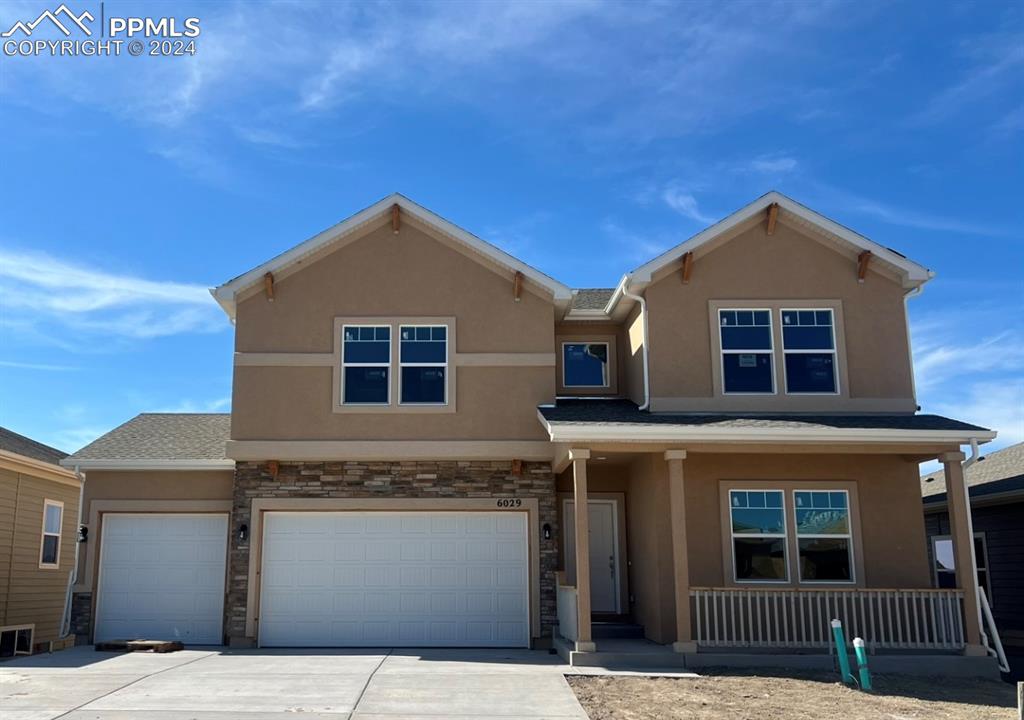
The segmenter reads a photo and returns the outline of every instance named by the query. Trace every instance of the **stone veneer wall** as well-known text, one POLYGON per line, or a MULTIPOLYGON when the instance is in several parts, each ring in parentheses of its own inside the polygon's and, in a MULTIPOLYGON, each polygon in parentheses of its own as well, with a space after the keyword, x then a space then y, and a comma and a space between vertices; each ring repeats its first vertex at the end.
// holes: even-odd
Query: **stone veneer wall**
POLYGON ((73 593, 71 611, 71 631, 76 637, 76 645, 82 645, 89 644, 91 635, 92 593, 86 592, 82 593, 73 593))
POLYGON ((242 524, 251 525, 251 502, 253 498, 283 497, 324 498, 457 498, 505 497, 538 498, 540 528, 549 523, 552 529, 552 539, 529 538, 538 544, 540 564, 540 606, 541 638, 550 637, 553 626, 557 623, 556 588, 558 522, 555 481, 549 462, 523 462, 521 474, 513 474, 511 461, 423 461, 367 462, 348 461, 343 462, 289 462, 280 464, 277 479, 272 477, 266 463, 236 462, 232 516, 229 534, 229 569, 225 616, 226 633, 231 643, 246 643, 245 624, 248 587, 249 541, 240 542, 238 530, 242 524))

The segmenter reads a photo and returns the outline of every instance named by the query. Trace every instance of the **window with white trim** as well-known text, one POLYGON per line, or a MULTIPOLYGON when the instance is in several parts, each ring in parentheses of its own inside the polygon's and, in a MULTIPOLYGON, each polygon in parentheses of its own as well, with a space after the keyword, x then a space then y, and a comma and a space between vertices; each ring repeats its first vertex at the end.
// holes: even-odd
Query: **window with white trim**
POLYGON ((59 567, 62 522, 63 518, 63 502, 45 499, 43 509, 43 521, 41 537, 40 560, 40 567, 59 567))
POLYGON ((794 526, 797 538, 799 578, 800 582, 829 582, 848 583, 854 580, 853 572, 852 537, 848 493, 844 490, 802 490, 793 492, 795 520, 794 526))
MULTIPOLYGON (((956 588, 956 568, 954 546, 951 536, 932 536, 932 551, 936 588, 956 588)), ((987 546, 984 533, 975 533, 974 546, 977 569, 977 584, 985 590, 989 603, 994 606, 994 600, 992 596, 987 565, 987 546)))
POLYGON ((729 490, 731 535, 734 569, 734 577, 737 582, 784 582, 788 580, 786 515, 784 505, 784 493, 780 490, 729 490))
POLYGON ((775 390, 773 359, 773 345, 771 311, 767 309, 730 309, 719 309, 719 321, 723 390, 727 394, 773 394, 775 390))
POLYGON ((838 390, 836 366, 836 349, 833 311, 829 309, 781 309, 781 320, 786 390, 787 394, 836 394, 838 390))
POLYGON ((400 403, 404 405, 444 405, 447 401, 447 327, 443 325, 403 325, 400 329, 400 403))
POLYGON ((390 396, 391 328, 387 325, 344 325, 343 330, 342 367, 342 405, 389 405, 390 396))
POLYGON ((609 370, 609 342, 566 342, 562 344, 563 355, 562 362, 563 379, 562 386, 566 388, 575 387, 589 387, 608 388, 610 383, 609 370))

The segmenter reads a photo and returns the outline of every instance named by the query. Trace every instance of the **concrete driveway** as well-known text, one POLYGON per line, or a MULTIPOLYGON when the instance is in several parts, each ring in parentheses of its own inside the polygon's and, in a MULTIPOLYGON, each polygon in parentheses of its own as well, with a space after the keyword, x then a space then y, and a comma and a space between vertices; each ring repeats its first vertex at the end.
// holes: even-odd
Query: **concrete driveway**
POLYGON ((502 717, 511 720, 587 717, 562 675, 567 667, 546 652, 523 650, 387 650, 359 651, 190 649, 167 654, 97 652, 88 646, 47 655, 41 655, 0 663, 0 719, 5 720, 135 720, 142 717, 153 720, 284 719, 375 720, 502 717))

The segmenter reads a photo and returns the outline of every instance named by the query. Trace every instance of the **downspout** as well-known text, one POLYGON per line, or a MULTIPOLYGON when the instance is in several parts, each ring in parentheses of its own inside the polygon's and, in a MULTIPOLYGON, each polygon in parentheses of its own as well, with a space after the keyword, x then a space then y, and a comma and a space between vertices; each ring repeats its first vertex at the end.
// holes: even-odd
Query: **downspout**
POLYGON ((79 533, 82 526, 84 497, 85 476, 80 472, 78 464, 73 469, 80 483, 80 492, 75 541, 75 556, 73 568, 69 576, 66 598, 59 639, 65 639, 70 633, 73 591, 78 577, 80 541, 79 533))
POLYGON ((643 336, 643 371, 644 403, 638 408, 641 412, 649 409, 650 403, 649 362, 649 345, 648 316, 646 302, 644 298, 640 295, 634 294, 629 291, 629 284, 633 274, 629 274, 624 280, 623 285, 623 295, 638 302, 639 303, 642 320, 643 336))
POLYGON ((917 396, 916 377, 914 368, 913 351, 911 336, 909 317, 909 308, 908 303, 911 298, 919 296, 923 292, 924 286, 922 283, 904 294, 904 314, 908 353, 908 360, 911 371, 911 390, 916 410, 920 409, 917 396))

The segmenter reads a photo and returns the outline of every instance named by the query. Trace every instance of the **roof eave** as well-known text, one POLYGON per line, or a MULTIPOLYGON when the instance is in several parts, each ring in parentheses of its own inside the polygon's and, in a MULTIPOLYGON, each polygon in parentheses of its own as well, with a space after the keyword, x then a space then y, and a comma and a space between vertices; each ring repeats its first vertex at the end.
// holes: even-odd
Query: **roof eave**
POLYGON ((512 271, 522 272, 527 279, 550 293, 556 305, 566 307, 573 299, 573 290, 497 247, 483 240, 400 194, 392 194, 256 267, 215 288, 210 292, 232 320, 235 316, 236 295, 260 282, 267 272, 273 272, 289 266, 320 248, 372 221, 385 213, 395 204, 419 220, 433 226, 466 245, 488 259, 512 271))
POLYGON ((235 462, 230 459, 112 459, 78 458, 71 456, 61 461, 61 465, 66 468, 86 471, 91 470, 185 470, 189 471, 206 470, 223 470, 235 468, 235 462))

